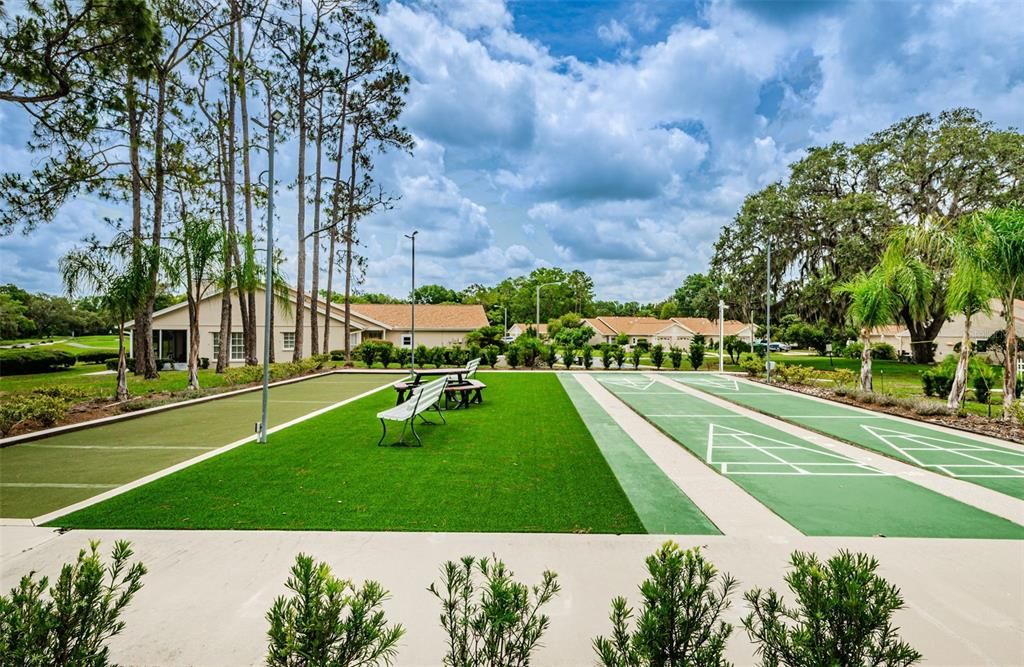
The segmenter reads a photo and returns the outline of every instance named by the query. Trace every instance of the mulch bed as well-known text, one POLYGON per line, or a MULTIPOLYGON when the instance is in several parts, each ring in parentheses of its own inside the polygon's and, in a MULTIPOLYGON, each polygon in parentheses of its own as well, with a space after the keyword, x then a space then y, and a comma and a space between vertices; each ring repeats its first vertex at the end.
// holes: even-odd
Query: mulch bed
MULTIPOLYGON (((894 415, 919 421, 927 422, 1024 444, 1024 425, 992 419, 973 414, 933 415, 922 415, 901 406, 882 406, 871 403, 865 403, 848 396, 837 395, 833 390, 817 387, 801 385, 794 385, 772 382, 772 386, 780 386, 789 390, 870 410, 894 415)), ((749 378, 762 384, 764 380, 749 378)))

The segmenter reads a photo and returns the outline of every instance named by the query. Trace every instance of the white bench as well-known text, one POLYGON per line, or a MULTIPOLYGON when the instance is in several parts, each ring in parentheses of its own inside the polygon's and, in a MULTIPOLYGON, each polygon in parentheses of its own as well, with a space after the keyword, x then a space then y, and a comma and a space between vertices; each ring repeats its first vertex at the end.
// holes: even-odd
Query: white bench
POLYGON ((415 420, 417 416, 426 424, 436 424, 423 417, 423 413, 430 411, 436 411, 442 422, 446 423, 440 407, 440 400, 448 383, 448 376, 443 376, 438 379, 412 389, 412 396, 407 400, 394 407, 376 414, 383 427, 383 432, 377 446, 382 445, 386 436, 387 428, 387 421, 403 421, 403 428, 399 441, 393 444, 405 444, 404 439, 406 428, 410 427, 418 447, 422 445, 421 440, 415 430, 415 420))

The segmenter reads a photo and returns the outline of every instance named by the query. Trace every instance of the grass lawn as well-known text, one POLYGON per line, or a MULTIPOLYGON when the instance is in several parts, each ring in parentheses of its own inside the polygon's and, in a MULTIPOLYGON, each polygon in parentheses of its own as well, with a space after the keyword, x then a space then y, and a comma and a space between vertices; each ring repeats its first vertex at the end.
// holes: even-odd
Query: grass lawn
POLYGON ((75 352, 109 351, 116 355, 118 344, 118 335, 95 335, 93 336, 81 336, 77 337, 57 336, 50 338, 35 338, 0 341, 0 345, 31 344, 36 347, 38 343, 52 340, 53 343, 41 346, 50 349, 60 349, 75 352))
MULTIPOLYGON (((26 393, 38 388, 62 385, 76 388, 84 392, 87 397, 113 397, 116 386, 116 374, 91 375, 97 372, 107 370, 103 364, 87 364, 79 363, 69 369, 47 373, 4 376, 0 378, 0 393, 26 393)), ((186 371, 161 371, 159 378, 150 380, 128 373, 129 392, 134 395, 143 395, 155 392, 172 391, 182 391, 187 388, 188 376, 186 371)), ((200 386, 206 388, 224 386, 223 375, 218 375, 212 370, 199 370, 200 386)))
POLYGON ((448 425, 422 426, 423 448, 376 447, 381 429, 375 412, 394 404, 394 395, 388 389, 272 435, 268 445, 249 444, 105 502, 57 520, 56 525, 79 528, 299 529, 358 530, 643 533, 644 527, 555 374, 479 374, 488 387, 483 405, 447 413, 448 425))

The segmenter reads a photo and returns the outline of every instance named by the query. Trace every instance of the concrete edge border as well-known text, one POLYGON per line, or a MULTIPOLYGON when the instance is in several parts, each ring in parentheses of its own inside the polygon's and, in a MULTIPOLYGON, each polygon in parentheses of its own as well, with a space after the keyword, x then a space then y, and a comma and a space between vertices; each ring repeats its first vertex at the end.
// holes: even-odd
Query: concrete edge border
MULTIPOLYGON (((31 525, 40 526, 61 517, 107 500, 216 456, 247 443, 255 441, 258 435, 254 434, 191 458, 122 485, 116 488, 29 520, 31 525)), ((390 382, 363 393, 317 410, 269 429, 268 434, 274 433, 319 416, 337 408, 366 397, 390 387, 390 382)), ((0 519, 0 525, 8 525, 6 519, 0 519)), ((26 521, 16 519, 12 521, 26 521)))
MULTIPOLYGON (((173 402, 141 410, 128 412, 101 418, 52 428, 0 439, 0 448, 6 447, 38 439, 136 418, 156 413, 253 392, 262 389, 262 384, 177 402, 173 402)), ((326 371, 273 382, 269 386, 274 387, 306 381, 334 374, 398 374, 402 372, 379 369, 331 369, 326 371)))

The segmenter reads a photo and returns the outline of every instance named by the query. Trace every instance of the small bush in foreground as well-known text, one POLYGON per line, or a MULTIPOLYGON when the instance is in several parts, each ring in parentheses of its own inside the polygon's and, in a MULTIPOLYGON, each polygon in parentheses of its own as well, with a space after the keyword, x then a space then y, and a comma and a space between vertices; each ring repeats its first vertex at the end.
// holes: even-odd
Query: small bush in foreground
POLYGON ((531 587, 516 581, 513 573, 498 559, 463 557, 459 563, 448 561, 443 565, 441 586, 432 583, 428 590, 441 602, 441 624, 448 636, 448 651, 443 661, 445 667, 525 667, 530 664, 532 654, 549 625, 549 617, 539 612, 560 590, 555 573, 545 570, 541 584, 531 587), (478 574, 483 580, 478 588, 476 580, 478 574))
POLYGON ((1010 405, 1007 411, 1011 419, 1016 421, 1020 425, 1024 426, 1024 399, 1019 399, 1010 405))
POLYGON ((590 370, 593 364, 593 347, 586 343, 581 349, 580 361, 586 370, 590 370))
POLYGON ((397 643, 405 632, 401 625, 389 625, 381 606, 389 594, 377 583, 370 580, 357 589, 351 581, 335 578, 326 562, 316 563, 310 555, 298 554, 286 584, 293 595, 277 597, 267 615, 269 621, 267 664, 273 666, 330 666, 334 667, 390 665, 397 652, 397 643))
POLYGON ((600 348, 602 365, 604 369, 610 369, 613 358, 613 346, 608 344, 603 344, 600 348))
POLYGON ((626 355, 625 348, 619 345, 616 345, 613 351, 613 355, 617 368, 621 370, 625 362, 626 355))
POLYGON ((753 589, 744 596, 753 611, 742 620, 764 666, 815 667, 826 665, 840 667, 880 666, 893 667, 911 665, 921 660, 922 655, 900 639, 892 621, 893 614, 905 606, 900 591, 876 573, 878 562, 871 555, 843 551, 822 564, 814 554, 794 552, 791 557, 791 570, 784 579, 796 597, 796 606, 787 606, 779 594, 772 590, 753 589))
POLYGON ((104 564, 99 553, 99 541, 92 541, 89 550, 80 550, 76 563, 64 565, 55 585, 49 588, 49 600, 42 599, 49 582, 45 576, 37 580, 33 571, 22 578, 18 586, 10 591, 9 596, 0 596, 0 665, 85 665, 97 667, 109 664, 107 640, 123 631, 125 624, 120 618, 123 612, 141 587, 146 568, 139 562, 128 565, 133 553, 127 541, 116 541, 109 566, 104 564))
POLYGON ((689 362, 694 371, 698 370, 704 362, 706 347, 705 339, 703 335, 699 334, 695 334, 691 340, 687 353, 689 362))
POLYGON ((723 655, 733 627, 720 619, 721 613, 730 606, 729 596, 737 584, 728 574, 719 575, 715 567, 703 557, 698 548, 683 551, 674 542, 667 542, 645 561, 650 577, 641 584, 642 610, 631 633, 629 626, 634 613, 623 597, 616 597, 612 602, 611 620, 613 625, 612 638, 597 637, 592 644, 603 667, 645 667, 651 665, 670 667, 694 667, 729 665, 723 655))
POLYGON ((652 346, 650 350, 651 361, 657 370, 659 371, 665 360, 665 353, 664 346, 660 343, 652 346))
POLYGON ((683 349, 673 346, 671 346, 669 350, 669 357, 672 368, 676 371, 679 371, 681 367, 683 358, 683 349))
POLYGON ((633 366, 634 370, 637 370, 640 364, 641 359, 642 355, 642 350, 640 346, 636 344, 632 349, 630 354, 631 362, 633 366))

